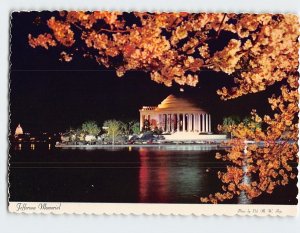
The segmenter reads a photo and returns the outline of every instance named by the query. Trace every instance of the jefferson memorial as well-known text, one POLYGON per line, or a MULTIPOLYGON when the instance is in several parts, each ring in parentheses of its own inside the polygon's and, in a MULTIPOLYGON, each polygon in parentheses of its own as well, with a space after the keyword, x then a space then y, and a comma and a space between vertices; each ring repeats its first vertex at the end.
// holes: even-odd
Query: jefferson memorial
POLYGON ((142 131, 145 121, 148 120, 150 125, 150 128, 153 129, 157 128, 161 130, 166 133, 181 132, 190 132, 207 133, 211 133, 211 115, 201 108, 196 105, 192 100, 181 97, 175 97, 174 95, 170 95, 162 101, 158 106, 143 106, 140 110, 140 130, 142 131))
POLYGON ((179 141, 186 140, 222 140, 226 139, 226 135, 212 134, 211 121, 211 115, 197 104, 191 99, 186 98, 179 96, 170 95, 162 101, 158 106, 144 106, 139 110, 140 114, 140 130, 141 132, 147 120, 149 122, 149 126, 151 130, 158 129, 162 130, 166 140, 174 141, 179 140, 179 141))

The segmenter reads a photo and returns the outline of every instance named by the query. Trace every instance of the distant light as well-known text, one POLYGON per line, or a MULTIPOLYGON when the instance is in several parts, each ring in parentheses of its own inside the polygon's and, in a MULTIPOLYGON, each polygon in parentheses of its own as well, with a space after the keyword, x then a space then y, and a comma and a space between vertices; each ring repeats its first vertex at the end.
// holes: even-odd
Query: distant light
POLYGON ((19 123, 15 131, 15 136, 22 135, 23 134, 23 130, 20 124, 19 123))
POLYGON ((180 92, 184 92, 184 89, 182 88, 180 88, 180 92))

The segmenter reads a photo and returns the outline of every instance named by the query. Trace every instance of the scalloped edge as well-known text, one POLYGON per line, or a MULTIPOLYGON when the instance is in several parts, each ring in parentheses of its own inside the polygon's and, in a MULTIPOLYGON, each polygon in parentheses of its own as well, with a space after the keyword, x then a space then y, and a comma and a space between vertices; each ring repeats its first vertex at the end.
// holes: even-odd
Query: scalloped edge
MULTIPOLYGON (((241 216, 269 216, 276 217, 297 216, 298 212, 298 205, 258 205, 228 204, 151 204, 134 204, 114 203, 110 204, 106 203, 90 203, 48 202, 10 202, 10 184, 9 180, 10 170, 10 160, 11 156, 9 152, 11 145, 10 141, 7 137, 8 145, 7 150, 8 154, 7 165, 7 196, 8 210, 10 213, 25 214, 52 214, 56 215, 69 214, 103 215, 162 215, 185 216, 191 215, 198 216, 232 216, 236 215, 241 216), (61 206, 56 211, 39 209, 38 205, 46 204, 50 207, 61 206), (26 209, 18 209, 18 204, 25 204, 29 206, 35 206, 36 210, 26 209), (268 211, 272 209, 272 213, 268 211)), ((11 57, 12 53, 11 48, 12 35, 11 34, 13 13, 19 12, 39 12, 44 11, 49 12, 66 10, 64 9, 58 10, 20 10, 11 10, 9 20, 9 52, 8 57, 9 61, 8 84, 8 135, 10 135, 11 112, 10 97, 10 91, 11 79, 10 79, 12 63, 11 62, 11 57)), ((199 12, 189 11, 189 13, 216 13, 269 14, 274 14, 295 15, 300 22, 300 15, 295 12, 279 12, 275 11, 267 12, 264 11, 260 12, 250 12, 201 11, 199 12)), ((184 12, 182 11, 164 11, 154 10, 153 12, 165 13, 172 12, 184 12)), ((299 179, 297 175, 297 188, 299 188, 299 179)), ((298 59, 298 72, 300 73, 299 61, 298 59)), ((149 12, 148 10, 142 10, 139 12, 149 12)), ((298 163, 297 171, 299 171, 300 163, 298 163)), ((300 59, 300 50, 299 48, 298 58, 300 59)), ((298 140, 298 145, 300 145, 300 137, 298 140)), ((299 189, 297 195, 297 201, 299 196, 299 189)), ((300 43, 300 38, 298 38, 298 43, 300 43)), ((76 11, 81 9, 72 9, 76 11)), ((130 12, 135 11, 133 8, 130 12)), ((87 11, 91 11, 90 9, 86 9, 87 11)), ((298 80, 300 84, 300 77, 298 80)), ((101 9, 104 11, 107 9, 101 9)), ((115 9, 111 11, 117 11, 115 9)))

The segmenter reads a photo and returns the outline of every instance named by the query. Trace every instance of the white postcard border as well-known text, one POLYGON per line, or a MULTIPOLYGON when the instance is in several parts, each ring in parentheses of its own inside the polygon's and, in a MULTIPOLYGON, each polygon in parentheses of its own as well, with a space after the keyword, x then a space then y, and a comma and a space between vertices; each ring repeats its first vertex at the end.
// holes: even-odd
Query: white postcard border
MULTIPOLYGON (((10 213, 25 214, 37 213, 48 214, 89 214, 104 215, 122 214, 127 215, 131 214, 138 215, 142 214, 151 215, 201 215, 210 216, 214 215, 219 216, 232 216, 236 215, 245 216, 297 216, 299 205, 263 205, 223 204, 156 204, 136 204, 114 203, 82 203, 48 202, 8 202, 8 210, 10 213), (25 204, 29 207, 35 207, 35 210, 30 209, 18 210, 17 204, 25 204), (262 213, 267 211, 269 213, 262 213), (40 207, 46 205, 46 207, 40 207)), ((284 12, 288 13, 292 12, 297 13, 293 10, 288 10, 281 8, 279 9, 275 3, 276 7, 272 10, 268 10, 268 13, 284 12)), ((31 10, 34 8, 28 8, 20 3, 18 10, 31 10)), ((244 12, 243 8, 239 4, 237 12, 244 12)), ((255 10, 254 12, 259 13, 266 11, 262 6, 259 11, 255 10)), ((53 10, 58 9, 54 4, 48 10, 53 10)), ((253 12, 252 8, 249 8, 248 12, 253 12)), ((40 10, 43 10, 40 5, 38 5, 40 10)), ((171 8, 169 4, 167 9, 173 9, 171 8)), ((79 6, 79 10, 84 8, 79 6)), ((235 8, 230 10, 235 12, 235 8)), ((299 190, 299 181, 297 186, 299 190)), ((218 8, 220 12, 225 10, 221 10, 218 8)), ((297 14, 299 17, 299 12, 297 14)), ((298 200, 299 195, 297 195, 298 200)))
POLYGON ((37 214, 93 214, 100 215, 107 214, 105 215, 122 214, 127 215, 131 214, 136 215, 194 215, 198 216, 202 215, 209 216, 215 215, 219 216, 223 215, 228 216, 232 216, 236 215, 243 216, 297 216, 297 205, 260 205, 254 204, 250 205, 234 204, 155 204, 151 203, 147 204, 110 203, 83 203, 55 202, 9 202, 9 207, 8 205, 9 212, 21 214, 23 213, 28 214, 36 213, 37 214))

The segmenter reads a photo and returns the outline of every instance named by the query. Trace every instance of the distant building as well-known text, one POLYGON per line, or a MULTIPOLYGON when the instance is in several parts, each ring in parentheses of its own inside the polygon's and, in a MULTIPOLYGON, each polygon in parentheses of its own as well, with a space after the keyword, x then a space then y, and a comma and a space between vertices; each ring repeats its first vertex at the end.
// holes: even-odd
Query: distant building
POLYGON ((23 135, 23 130, 21 126, 20 125, 19 123, 15 131, 15 136, 22 135, 23 135))
POLYGON ((181 132, 207 133, 211 133, 211 115, 204 110, 197 104, 193 102, 193 100, 181 97, 177 97, 173 95, 170 95, 165 99, 157 106, 144 106, 139 110, 140 114, 140 130, 142 130, 146 123, 148 127, 152 130, 156 128, 168 133, 181 132))

